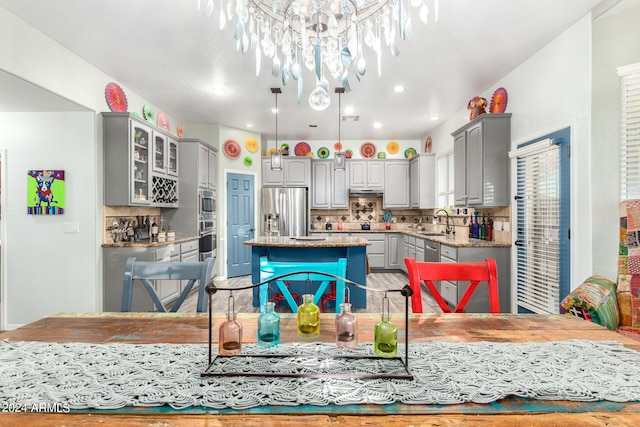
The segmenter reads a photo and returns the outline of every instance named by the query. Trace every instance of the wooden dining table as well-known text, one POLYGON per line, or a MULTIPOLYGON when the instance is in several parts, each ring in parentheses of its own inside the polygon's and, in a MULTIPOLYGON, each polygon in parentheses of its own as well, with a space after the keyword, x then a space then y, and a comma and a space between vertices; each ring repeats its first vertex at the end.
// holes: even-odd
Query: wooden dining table
MULTIPOLYGON (((604 401, 591 402, 551 401, 509 397, 489 404, 415 405, 400 404, 370 405, 275 407, 261 407, 244 410, 174 410, 167 406, 155 409, 130 407, 119 410, 79 410, 63 413, 0 412, 0 426, 29 426, 33 427, 63 425, 72 427, 92 425, 127 426, 214 426, 231 425, 254 426, 340 425, 395 426, 417 425, 424 426, 570 426, 636 426, 640 425, 640 402, 623 403, 604 401)), ((209 317, 207 313, 58 313, 12 331, 0 333, 0 340, 69 343, 190 343, 207 345, 209 338, 209 317)), ((577 339, 597 341, 616 341, 633 350, 640 351, 640 342, 581 319, 562 315, 464 314, 408 314, 409 343, 414 342, 544 342, 577 339)), ((373 326, 381 319, 378 313, 358 313, 359 342, 373 342, 373 326)), ((297 342, 295 314, 283 313, 281 323, 282 342, 297 342)), ((237 314, 244 326, 243 342, 256 343, 255 313, 237 314)), ((333 314, 322 313, 320 342, 334 342, 333 314)), ((217 328, 224 319, 224 314, 214 314, 212 322, 213 340, 217 343, 217 328)), ((404 333, 404 313, 394 315, 402 337, 404 333)))

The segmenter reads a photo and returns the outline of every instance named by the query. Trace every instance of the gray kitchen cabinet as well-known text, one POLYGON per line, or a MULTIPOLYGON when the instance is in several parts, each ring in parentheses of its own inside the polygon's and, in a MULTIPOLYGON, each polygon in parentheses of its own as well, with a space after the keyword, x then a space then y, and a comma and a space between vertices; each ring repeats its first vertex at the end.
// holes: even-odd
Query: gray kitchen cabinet
POLYGON ((360 190, 374 190, 383 191, 385 179, 384 170, 384 162, 379 160, 346 160, 346 166, 348 170, 348 180, 350 188, 360 190))
POLYGON ((307 187, 311 186, 311 161, 310 157, 284 156, 282 160, 282 170, 275 170, 271 169, 271 161, 270 157, 263 157, 261 160, 261 180, 263 186, 307 187))
MULTIPOLYGON (((170 302, 178 298, 181 290, 181 280, 159 280, 154 283, 154 285, 159 298, 165 306, 170 302)), ((159 262, 180 262, 180 244, 172 244, 165 246, 155 248, 155 257, 154 261, 159 262)))
MULTIPOLYGON (((511 313, 510 262, 510 248, 472 247, 456 247, 440 244, 440 262, 483 262, 487 258, 495 258, 497 268, 500 309, 500 313, 511 313)), ((440 281, 440 293, 452 309, 457 304, 469 285, 468 281, 451 282, 447 281, 440 281)), ((476 312, 485 313, 489 311, 488 290, 486 282, 482 282, 475 291, 466 307, 465 312, 472 313, 476 312)))
POLYGON ((384 163, 384 187, 383 206, 385 209, 402 208, 410 208, 410 190, 409 171, 410 165, 408 160, 386 160, 384 163))
MULTIPOLYGON (((180 244, 180 257, 179 261, 191 263, 195 262, 199 262, 199 239, 195 239, 190 241, 184 242, 180 244)), ((180 293, 185 288, 188 283, 188 280, 182 280, 180 286, 180 293)), ((198 288, 194 287, 191 292, 196 292, 198 288)))
POLYGON ((415 256, 416 262, 424 262, 425 260, 425 240, 420 238, 416 238, 415 243, 415 256))
POLYGON ((174 230, 179 238, 199 235, 199 191, 212 188, 212 178, 214 187, 217 170, 217 149, 211 146, 201 139, 180 139, 180 146, 181 154, 179 159, 181 173, 179 185, 180 197, 180 205, 178 209, 167 210, 163 211, 164 222, 174 230), (211 157, 211 153, 216 153, 216 157, 211 157))
POLYGON ((428 209, 436 207, 436 159, 434 154, 421 154, 410 159, 410 208, 428 209))
POLYGON ((312 177, 311 184, 311 202, 310 204, 312 209, 325 209, 348 208, 348 188, 346 182, 346 169, 341 169, 335 170, 334 160, 311 160, 312 177))
POLYGON ((510 177, 508 152, 510 148, 510 120, 511 114, 483 114, 457 130, 452 135, 454 139, 454 202, 456 206, 509 206, 509 181, 510 177))
POLYGON ((102 116, 103 123, 104 181, 104 204, 108 206, 133 206, 178 207, 178 166, 179 156, 178 145, 171 135, 147 122, 128 113, 104 112, 102 116))
POLYGON ((365 238, 371 242, 371 245, 365 246, 370 268, 383 269, 385 268, 385 254, 386 242, 385 233, 359 233, 357 237, 365 238))
POLYGON ((402 249, 403 240, 401 235, 397 233, 386 233, 385 266, 386 269, 400 269, 404 261, 402 249))

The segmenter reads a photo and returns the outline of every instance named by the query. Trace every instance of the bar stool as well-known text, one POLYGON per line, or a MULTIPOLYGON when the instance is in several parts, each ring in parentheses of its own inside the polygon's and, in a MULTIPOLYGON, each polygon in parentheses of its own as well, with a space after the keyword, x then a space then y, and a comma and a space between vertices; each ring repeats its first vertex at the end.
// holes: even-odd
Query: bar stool
MULTIPOLYGON (((269 299, 270 302, 274 302, 277 309, 280 303, 288 301, 281 291, 275 291, 269 299)), ((299 305, 301 304, 301 298, 300 294, 293 292, 289 291, 291 295, 295 302, 299 305)), ((288 281, 283 282, 288 289, 290 282, 288 281)), ((335 288, 334 291, 335 293, 335 288)))
POLYGON ((336 285, 335 281, 331 281, 330 284, 330 291, 329 293, 322 296, 321 301, 321 311, 324 312, 326 311, 326 305, 327 303, 332 301, 336 301, 336 285))

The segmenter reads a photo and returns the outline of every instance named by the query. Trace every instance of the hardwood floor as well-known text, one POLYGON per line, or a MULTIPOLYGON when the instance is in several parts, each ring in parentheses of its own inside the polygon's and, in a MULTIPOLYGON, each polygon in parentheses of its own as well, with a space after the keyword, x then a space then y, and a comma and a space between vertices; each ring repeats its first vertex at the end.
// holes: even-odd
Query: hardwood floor
MULTIPOLYGON (((367 285, 373 287, 381 289, 390 288, 400 288, 409 282, 406 275, 399 272, 389 273, 372 273, 367 276, 367 285)), ((258 312, 258 307, 252 307, 252 289, 234 291, 235 309, 237 313, 258 312)), ((383 294, 378 292, 367 292, 367 309, 354 309, 353 312, 381 312, 383 294)), ((398 293, 388 293, 390 313, 403 313, 405 309, 404 297, 398 293)), ((217 281, 216 285, 227 287, 241 287, 251 284, 251 275, 217 281)), ((227 291, 221 291, 219 295, 215 295, 213 299, 213 306, 214 312, 227 312, 228 297, 227 291)), ((426 292, 422 292, 423 312, 441 313, 442 312, 435 302, 426 292)), ((198 295, 194 293, 186 300, 178 311, 183 312, 194 312, 198 295)), ((291 309, 281 307, 277 311, 284 312, 291 312, 291 309)))

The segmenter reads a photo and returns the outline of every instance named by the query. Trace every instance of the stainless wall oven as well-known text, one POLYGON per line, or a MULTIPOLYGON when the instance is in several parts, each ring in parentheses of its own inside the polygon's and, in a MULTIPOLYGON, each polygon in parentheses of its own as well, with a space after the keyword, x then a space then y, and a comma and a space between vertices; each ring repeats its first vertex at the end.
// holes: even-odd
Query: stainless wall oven
POLYGON ((211 257, 216 257, 217 253, 216 211, 216 201, 215 192, 207 190, 201 190, 199 194, 199 235, 200 233, 199 246, 200 260, 211 257))

